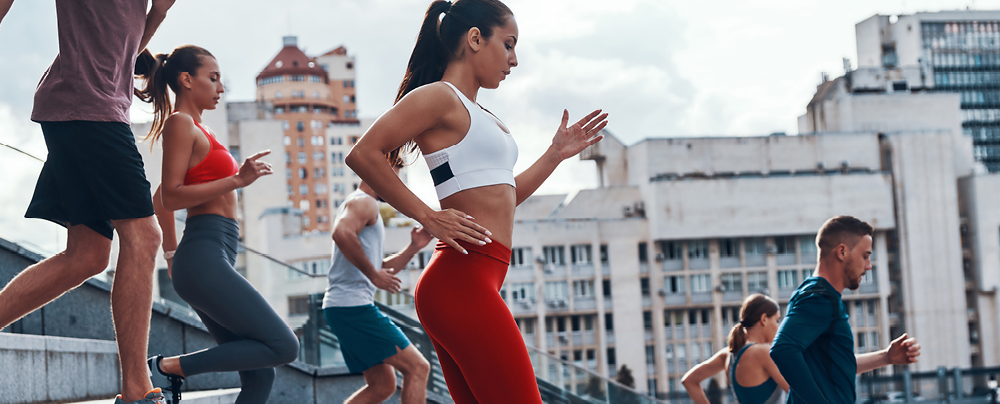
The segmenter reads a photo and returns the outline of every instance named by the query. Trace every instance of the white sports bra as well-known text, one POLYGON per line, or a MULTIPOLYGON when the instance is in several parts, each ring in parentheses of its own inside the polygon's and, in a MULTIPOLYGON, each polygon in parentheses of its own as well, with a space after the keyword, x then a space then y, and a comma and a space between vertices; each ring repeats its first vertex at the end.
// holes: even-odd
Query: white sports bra
POLYGON ((508 184, 516 187, 513 168, 518 156, 517 146, 511 135, 503 130, 480 106, 469 99, 449 82, 443 82, 453 89, 462 101, 470 116, 469 130, 463 139, 456 144, 429 154, 423 154, 427 163, 440 200, 460 191, 473 188, 499 184, 508 184))

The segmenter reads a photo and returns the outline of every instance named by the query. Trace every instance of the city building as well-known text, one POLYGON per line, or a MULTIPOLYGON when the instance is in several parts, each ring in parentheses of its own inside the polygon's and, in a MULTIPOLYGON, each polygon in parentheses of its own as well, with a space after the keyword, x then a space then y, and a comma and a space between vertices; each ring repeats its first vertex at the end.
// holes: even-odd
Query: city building
POLYGON ((343 163, 344 155, 365 130, 357 117, 354 58, 341 46, 317 57, 307 56, 297 45, 297 37, 287 35, 283 40, 283 47, 257 76, 257 102, 270 103, 275 120, 280 121, 283 137, 283 157, 288 169, 286 173, 286 190, 288 205, 302 210, 302 225, 308 231, 330 231, 330 220, 346 194, 354 189, 358 181, 343 163))
MULTIPOLYGON (((856 25, 858 57, 858 68, 845 75, 847 89, 853 93, 942 92, 959 94, 963 133, 973 139, 975 160, 983 163, 990 172, 1000 172, 1000 11, 967 10, 912 14, 896 16, 876 15, 856 25)), ((821 128, 810 128, 805 132, 818 132, 821 128)))

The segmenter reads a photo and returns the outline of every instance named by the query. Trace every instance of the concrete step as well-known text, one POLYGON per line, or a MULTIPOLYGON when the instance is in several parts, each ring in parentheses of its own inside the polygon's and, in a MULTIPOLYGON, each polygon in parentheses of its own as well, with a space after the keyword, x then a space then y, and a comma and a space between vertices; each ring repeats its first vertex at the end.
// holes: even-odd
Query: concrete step
MULTIPOLYGON (((184 392, 181 399, 179 404, 233 404, 240 392, 240 388, 225 389, 200 391, 184 392)), ((109 404, 113 403, 113 399, 103 399, 99 400, 83 401, 68 404, 109 404)))

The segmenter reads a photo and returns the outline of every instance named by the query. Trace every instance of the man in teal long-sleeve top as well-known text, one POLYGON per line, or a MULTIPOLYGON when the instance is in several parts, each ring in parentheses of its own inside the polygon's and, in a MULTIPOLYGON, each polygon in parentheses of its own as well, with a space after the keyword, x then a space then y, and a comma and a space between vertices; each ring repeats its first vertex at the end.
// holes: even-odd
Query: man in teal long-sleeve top
POLYGON ((905 334, 892 341, 887 349, 876 352, 855 355, 853 335, 840 291, 846 288, 856 291, 864 274, 872 268, 870 260, 873 242, 873 228, 865 222, 850 216, 839 216, 827 220, 820 229, 817 239, 819 259, 813 276, 804 280, 792 296, 786 314, 772 344, 770 355, 790 387, 787 403, 792 404, 852 404, 856 402, 855 375, 888 365, 915 363, 920 353, 920 344, 905 334))

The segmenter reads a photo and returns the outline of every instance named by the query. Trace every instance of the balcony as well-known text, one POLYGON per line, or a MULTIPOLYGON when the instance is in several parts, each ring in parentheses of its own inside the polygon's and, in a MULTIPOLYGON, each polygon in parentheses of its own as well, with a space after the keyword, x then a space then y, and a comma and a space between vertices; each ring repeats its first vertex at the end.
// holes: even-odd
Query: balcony
POLYGON ((685 329, 683 325, 675 325, 674 328, 674 335, 675 339, 682 340, 686 338, 686 334, 685 329))
POLYGON ((615 335, 613 330, 606 330, 606 334, 607 344, 614 344, 615 342, 615 335))
POLYGON ((613 301, 610 296, 605 296, 604 301, 604 309, 605 311, 609 311, 613 310, 613 301))
POLYGON ((700 330, 698 326, 696 324, 692 324, 690 325, 689 326, 690 334, 690 338, 694 339, 695 338, 699 338, 700 334, 700 330))
POLYGON ((707 257, 705 258, 695 258, 689 259, 689 270, 701 270, 710 268, 710 261, 707 257))
POLYGON ((712 302, 712 292, 691 292, 691 304, 703 304, 712 302))
POLYGON ((776 261, 777 265, 796 265, 796 254, 776 254, 776 261))
POLYGON ((766 266, 766 255, 762 254, 746 254, 746 267, 762 267, 766 266))
POLYGON ((793 293, 794 293, 795 289, 779 289, 778 294, 779 299, 786 299, 790 298, 793 293))
POLYGON ((655 337, 653 330, 648 328, 644 330, 644 338, 646 342, 649 342, 654 341, 655 337))
POLYGON ((739 256, 733 257, 720 257, 720 268, 737 268, 742 266, 739 256))
POLYGON ((582 331, 573 331, 572 334, 572 338, 573 344, 574 346, 578 346, 583 345, 583 335, 582 331))
POLYGON ((664 304, 670 306, 678 306, 687 304, 687 300, 686 296, 682 293, 669 293, 664 296, 664 304))
POLYGON ((592 330, 585 330, 583 333, 583 343, 589 345, 595 344, 596 343, 595 332, 592 330))
POLYGON ((610 266, 606 264, 603 264, 601 270, 602 276, 610 276, 611 272, 610 266))
POLYGON ((683 269, 683 261, 678 259, 673 260, 664 260, 662 263, 662 271, 679 271, 683 269))
POLYGON ((642 299, 642 305, 644 308, 648 308, 651 307, 651 297, 648 295, 643 295, 641 301, 642 299))
POLYGON ((523 315, 531 315, 535 314, 535 305, 534 298, 530 300, 520 300, 512 302, 511 307, 511 311, 514 316, 523 315))
POLYGON ((596 310, 596 299, 593 297, 574 297, 574 311, 592 311, 596 310))
POLYGON ((564 312, 569 310, 569 306, 568 302, 564 299, 546 299, 546 305, 547 311, 551 313, 556 312, 564 312))
POLYGON ((744 299, 743 290, 726 290, 722 292, 722 300, 725 302, 740 302, 744 299))
POLYGON ((572 267, 572 275, 582 277, 593 277, 595 274, 595 269, 593 264, 574 264, 572 267))
POLYGON ((643 262, 639 264, 639 272, 643 274, 648 274, 650 270, 650 266, 649 266, 648 262, 643 262))
POLYGON ((562 279, 566 278, 567 274, 567 268, 565 265, 551 264, 546 264, 543 266, 544 278, 555 278, 562 279))
POLYGON ((669 340, 668 341, 673 339, 672 327, 670 326, 665 326, 664 329, 665 340, 669 340))

